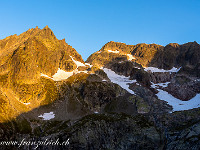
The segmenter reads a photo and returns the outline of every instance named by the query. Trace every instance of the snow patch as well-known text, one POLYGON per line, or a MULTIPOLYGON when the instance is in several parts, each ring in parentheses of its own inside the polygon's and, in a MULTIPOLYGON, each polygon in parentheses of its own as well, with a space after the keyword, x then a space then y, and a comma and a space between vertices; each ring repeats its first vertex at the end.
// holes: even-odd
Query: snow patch
POLYGON ((78 69, 76 69, 71 72, 67 72, 59 68, 58 67, 58 71, 52 76, 52 78, 46 75, 41 73, 41 76, 43 76, 51 79, 55 81, 60 81, 66 79, 75 74, 77 74, 83 72, 84 73, 88 73, 88 71, 78 71, 78 69))
POLYGON ((108 77, 111 81, 112 82, 117 84, 123 88, 124 89, 128 91, 129 93, 134 94, 136 94, 131 90, 129 88, 129 84, 131 83, 135 83, 138 81, 134 80, 130 80, 129 77, 124 77, 126 76, 116 74, 115 72, 110 69, 104 68, 103 69, 105 73, 106 73, 108 77))
POLYGON ((128 54, 126 54, 128 58, 129 61, 130 59, 130 61, 136 58, 132 56, 134 55, 128 54))
POLYGON ((52 78, 54 81, 58 81, 66 79, 73 75, 75 72, 75 71, 70 72, 66 72, 63 70, 59 68, 58 69, 57 73, 55 73, 52 77, 52 78))
POLYGON ((198 94, 194 97, 188 101, 183 101, 174 97, 170 94, 167 92, 160 89, 156 89, 159 91, 156 95, 158 96, 158 98, 167 102, 169 102, 167 103, 173 107, 173 111, 176 111, 187 110, 200 107, 200 94, 198 94))
POLYGON ((85 66, 85 64, 84 64, 79 61, 74 60, 72 56, 70 56, 74 62, 77 66, 77 68, 81 66, 85 66))
POLYGON ((138 69, 142 69, 141 68, 134 66, 134 68, 138 69))
POLYGON ((171 72, 169 73, 173 72, 177 72, 182 68, 177 68, 173 67, 172 69, 168 70, 161 69, 154 67, 147 67, 143 70, 153 72, 171 72))
POLYGON ((110 50, 108 50, 108 52, 115 53, 119 53, 119 51, 115 50, 116 51, 110 50))
POLYGON ((152 84, 151 87, 154 88, 158 88, 160 86, 164 88, 167 87, 170 82, 160 83, 156 83, 155 85, 152 81, 151 84, 152 84))
POLYGON ((90 63, 86 63, 84 64, 90 66, 90 68, 94 65, 88 64, 90 63))
POLYGON ((31 102, 26 103, 19 101, 21 103, 25 105, 29 105, 30 103, 31 102))
POLYGON ((37 116, 43 118, 43 120, 49 120, 55 118, 55 114, 52 112, 48 112, 50 113, 44 113, 43 115, 37 116))
POLYGON ((27 103, 22 103, 25 105, 29 105, 30 103, 31 102, 27 103))
POLYGON ((46 75, 42 73, 41 72, 41 76, 48 78, 50 78, 53 79, 47 75, 46 75))
POLYGON ((79 71, 75 74, 80 73, 88 73, 88 71, 79 71))
POLYGON ((52 76, 52 78, 47 75, 41 73, 41 76, 49 78, 55 81, 60 81, 68 78, 73 75, 75 71, 70 72, 66 72, 63 70, 59 68, 58 67, 58 71, 52 76))

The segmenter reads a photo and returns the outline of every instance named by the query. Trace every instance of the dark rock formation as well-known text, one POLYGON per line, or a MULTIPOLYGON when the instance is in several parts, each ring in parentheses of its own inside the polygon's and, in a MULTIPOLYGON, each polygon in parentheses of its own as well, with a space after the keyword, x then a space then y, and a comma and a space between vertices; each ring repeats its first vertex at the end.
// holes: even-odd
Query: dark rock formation
MULTIPOLYGON (((0 128, 2 129, 1 140, 2 138, 6 139, 19 140, 26 138, 26 140, 43 141, 47 139, 47 138, 56 141, 58 138, 60 143, 69 139, 69 145, 41 146, 40 144, 37 149, 43 150, 44 149, 96 149, 134 149, 138 150, 143 149, 165 149, 169 150, 174 149, 199 149, 200 147, 199 137, 200 133, 199 129, 200 127, 199 113, 199 109, 195 109, 193 110, 162 115, 139 115, 131 116, 124 114, 95 114, 84 117, 76 122, 72 123, 68 121, 50 121, 36 122, 40 125, 31 130, 30 125, 34 123, 34 121, 29 122, 25 120, 21 121, 15 121, 7 123, 1 124, 0 128)), ((37 145, 27 146, 23 146, 22 144, 21 149, 34 149, 37 145)), ((3 149, 10 148, 16 149, 17 146, 10 147, 9 145, 5 147, 0 147, 3 149)))
POLYGON ((200 93, 200 81, 197 80, 199 79, 189 78, 188 76, 184 75, 177 75, 176 77, 172 79, 170 84, 168 86, 166 90, 172 95, 180 99, 185 101, 188 100, 189 100, 195 96, 196 96, 196 93, 200 93))
POLYGON ((151 82, 156 83, 160 83, 169 82, 175 77, 176 73, 166 72, 155 72, 151 73, 153 72, 148 72, 150 79, 151 82))

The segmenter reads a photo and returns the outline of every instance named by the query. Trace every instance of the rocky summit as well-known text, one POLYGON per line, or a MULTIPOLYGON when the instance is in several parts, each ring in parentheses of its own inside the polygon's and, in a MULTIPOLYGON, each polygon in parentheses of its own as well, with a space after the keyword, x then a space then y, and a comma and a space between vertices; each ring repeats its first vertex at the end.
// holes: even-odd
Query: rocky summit
POLYGON ((123 43, 115 42, 111 41, 106 44, 98 51, 90 55, 86 61, 83 60, 80 54, 63 40, 58 40, 50 28, 47 26, 42 29, 36 28, 27 31, 19 35, 13 35, 1 40, 0 41, 0 141, 1 149, 38 149, 42 150, 79 149, 88 149, 92 150, 101 149, 110 149, 114 150, 129 149, 139 150, 143 149, 152 150, 162 149, 171 150, 177 149, 184 150, 191 149, 196 150, 200 149, 200 45, 196 42, 191 42, 181 45, 175 43, 171 43, 165 46, 154 44, 147 44, 127 45, 123 43), (54 144, 45 143, 43 142, 46 141, 54 141, 54 144), (65 142, 65 144, 55 144, 57 142, 65 142))

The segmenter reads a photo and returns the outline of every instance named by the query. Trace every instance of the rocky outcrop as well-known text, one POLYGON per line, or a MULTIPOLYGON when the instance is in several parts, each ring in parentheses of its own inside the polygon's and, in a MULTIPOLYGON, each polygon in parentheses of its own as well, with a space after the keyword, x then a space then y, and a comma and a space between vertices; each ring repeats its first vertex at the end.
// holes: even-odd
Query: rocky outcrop
POLYGON ((72 141, 70 147, 74 149, 130 149, 157 149, 162 146, 160 144, 162 141, 160 137, 160 134, 152 124, 145 118, 141 116, 134 117, 130 117, 123 114, 119 115, 95 115, 84 118, 74 126, 76 128, 72 128, 70 137, 72 141), (74 131, 77 133, 73 133, 74 131))
POLYGON ((156 83, 161 83, 170 82, 172 78, 174 78, 176 74, 177 73, 165 72, 155 72, 151 73, 153 72, 148 72, 150 79, 151 82, 156 83))
POLYGON ((159 116, 155 117, 156 123, 157 121, 156 126, 162 130, 165 133, 166 141, 165 149, 195 149, 195 150, 200 148, 200 144, 199 140, 200 132, 199 127, 200 129, 200 121, 199 117, 200 113, 200 108, 186 111, 177 112, 170 114, 166 114, 162 116, 159 116))
POLYGON ((129 61, 123 61, 121 62, 117 61, 113 61, 115 62, 111 62, 107 64, 106 63, 104 67, 107 68, 108 68, 116 72, 117 74, 127 76, 127 77, 131 75, 133 69, 138 68, 136 67, 140 66, 139 64, 135 64, 129 61))
MULTIPOLYGON (((148 119, 142 116, 138 116, 132 117, 124 114, 100 115, 93 114, 85 117, 80 120, 72 125, 70 125, 70 122, 58 122, 52 121, 46 122, 40 122, 41 125, 37 127, 33 130, 32 137, 28 136, 31 132, 30 128, 30 124, 25 119, 23 122, 24 126, 20 126, 21 122, 15 122, 14 127, 5 129, 12 123, 4 124, 0 127, 4 130, 4 138, 8 137, 13 140, 18 140, 23 139, 22 136, 29 140, 33 139, 36 141, 48 139, 55 140, 59 139, 59 142, 66 141, 69 139, 69 145, 63 146, 56 145, 56 146, 40 146, 36 149, 43 149, 47 148, 56 150, 65 148, 66 149, 158 149, 163 147, 163 142, 161 138, 160 134, 152 123, 148 121, 148 119), (19 134, 12 135, 13 131, 19 134), (16 131, 17 127, 19 129, 16 131)), ((26 146, 21 145, 21 149, 34 149, 36 145, 26 146)), ((4 148, 6 149, 6 147, 1 147, 4 148)), ((18 146, 14 146, 15 148, 18 146)))
POLYGON ((82 107, 86 109, 90 112, 92 113, 96 112, 97 113, 101 113, 106 105, 107 104, 113 100, 117 100, 115 99, 121 96, 122 98, 127 92, 124 90, 119 86, 110 82, 103 82, 101 77, 98 76, 94 74, 88 75, 90 74, 78 74, 71 77, 62 84, 61 83, 60 91, 61 95, 60 99, 68 99, 68 103, 69 105, 66 110, 72 110, 74 108, 75 110, 77 105, 82 105, 82 107), (73 104, 73 108, 71 105, 73 104))
POLYGON ((187 77, 189 76, 183 75, 177 75, 176 77, 171 80, 171 82, 166 89, 170 94, 177 98, 185 101, 189 100, 194 97, 197 93, 200 93, 200 81, 198 79, 187 77))
MULTIPOLYGON (((168 149, 166 150, 175 149, 200 149, 199 135, 200 135, 199 109, 196 109, 187 111, 168 114, 156 115, 136 115, 132 116, 124 114, 118 114, 114 113, 110 114, 94 114, 86 116, 76 122, 64 121, 39 121, 37 122, 24 120, 22 121, 16 120, 16 121, 0 124, 1 131, 2 131, 0 139, 15 140, 19 141, 26 137, 26 140, 43 141, 47 139, 56 141, 58 138, 60 143, 69 139, 69 145, 41 146, 40 144, 37 149, 76 149, 137 149, 135 150, 144 149, 168 149), (33 126, 33 124, 38 124, 37 126, 33 126)), ((21 149, 35 149, 36 145, 26 146, 21 145, 21 149)), ((16 148, 17 146, 10 147, 5 145, 2 149, 11 148, 16 148)))
POLYGON ((155 95, 156 91, 153 89, 149 89, 145 87, 137 85, 135 85, 134 83, 130 85, 130 89, 132 89, 137 95, 141 97, 140 101, 137 101, 136 105, 138 112, 144 113, 155 114, 160 114, 170 112, 172 109, 172 107, 168 105, 165 101, 160 101, 155 95))
MULTIPOLYGON (((152 66, 153 67, 161 68, 167 70, 171 69, 173 67, 177 67, 177 68, 181 67, 183 68, 187 66, 189 66, 194 69, 199 64, 200 56, 200 45, 196 42, 191 42, 181 45, 175 43, 171 43, 164 47, 156 44, 147 44, 127 45, 123 43, 115 42, 110 41, 101 48, 101 50, 91 55, 86 61, 94 65, 100 65, 102 66, 111 62, 116 59, 119 60, 123 61, 126 59, 128 59, 127 54, 131 54, 134 58, 132 61, 142 65, 144 67, 152 66), (111 51, 119 51, 115 53, 111 51)), ((194 75, 198 75, 197 71, 194 75)))

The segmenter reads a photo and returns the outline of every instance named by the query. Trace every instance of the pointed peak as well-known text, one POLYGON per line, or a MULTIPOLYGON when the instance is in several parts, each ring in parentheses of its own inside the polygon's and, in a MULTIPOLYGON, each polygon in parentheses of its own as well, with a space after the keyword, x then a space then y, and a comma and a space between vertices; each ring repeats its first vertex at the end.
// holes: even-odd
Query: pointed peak
POLYGON ((66 42, 65 39, 65 38, 60 41, 65 42, 66 42))
POLYGON ((49 29, 48 25, 47 25, 43 28, 45 29, 49 29))
POLYGON ((46 35, 55 36, 53 33, 53 31, 47 26, 49 25, 45 26, 41 31, 40 34, 46 34, 44 35, 48 36, 46 35))
MULTIPOLYGON (((44 27, 44 28, 37 33, 34 37, 35 37, 39 40, 42 41, 47 44, 49 40, 53 43, 54 43, 53 46, 54 44, 54 49, 56 47, 55 42, 58 42, 58 40, 51 29, 47 26, 44 27)), ((52 48, 53 48, 53 47, 51 44, 52 48)))
POLYGON ((47 26, 49 25, 46 25, 42 30, 43 33, 47 33, 53 35, 54 35, 52 30, 47 26))
POLYGON ((192 43, 197 44, 199 43, 195 41, 192 43))

